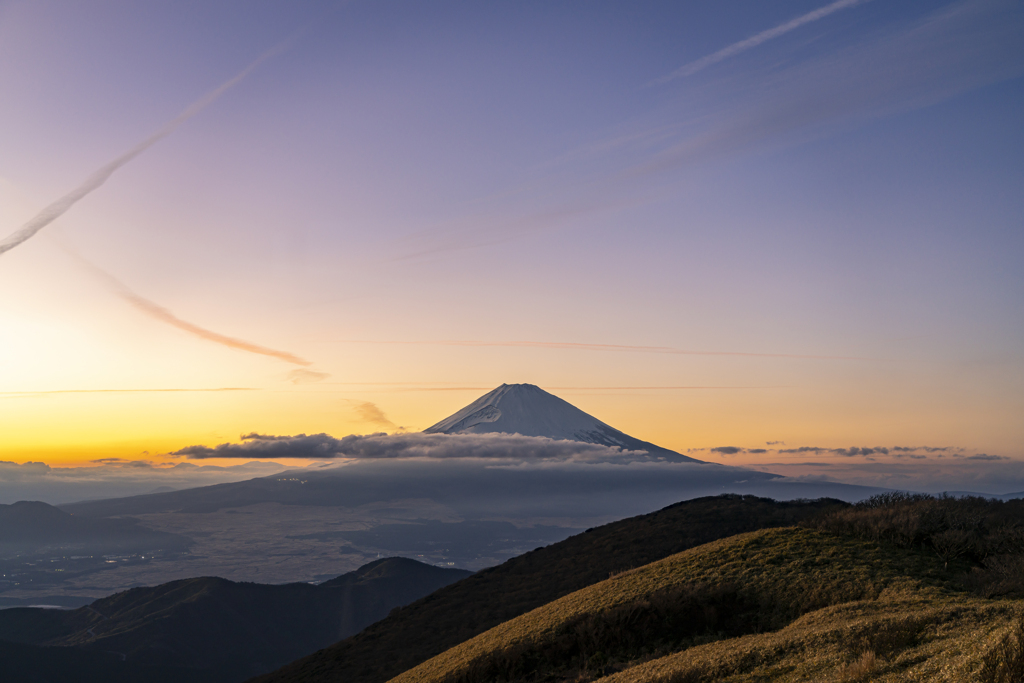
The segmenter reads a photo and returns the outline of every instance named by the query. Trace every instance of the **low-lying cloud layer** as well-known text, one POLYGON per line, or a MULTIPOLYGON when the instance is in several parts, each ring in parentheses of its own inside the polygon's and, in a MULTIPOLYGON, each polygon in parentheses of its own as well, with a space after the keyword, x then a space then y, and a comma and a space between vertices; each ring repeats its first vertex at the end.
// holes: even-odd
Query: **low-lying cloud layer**
POLYGON ((813 482, 842 482, 850 484, 929 492, 953 491, 987 493, 1013 493, 1024 490, 1024 469, 1021 462, 1007 456, 970 450, 951 446, 861 446, 839 447, 804 446, 784 447, 784 442, 773 441, 765 443, 770 448, 727 446, 687 450, 695 458, 706 452, 711 460, 783 475, 794 481, 813 482))
POLYGON ((271 462, 247 462, 232 466, 198 465, 186 462, 169 465, 142 459, 100 458, 93 461, 93 467, 52 467, 42 462, 28 462, 21 464, 0 460, 0 503, 8 504, 21 500, 40 500, 53 504, 83 500, 138 495, 160 490, 175 490, 244 480, 255 477, 271 475, 286 470, 289 466, 271 462))
POLYGON ((331 459, 389 459, 412 458, 441 459, 477 459, 536 462, 550 461, 571 462, 628 462, 651 459, 645 451, 629 451, 618 448, 579 442, 501 433, 454 435, 424 433, 351 435, 339 439, 323 433, 310 435, 278 436, 251 433, 241 436, 241 443, 223 443, 213 447, 198 445, 186 447, 171 454, 195 459, 218 458, 253 458, 322 460, 331 459))

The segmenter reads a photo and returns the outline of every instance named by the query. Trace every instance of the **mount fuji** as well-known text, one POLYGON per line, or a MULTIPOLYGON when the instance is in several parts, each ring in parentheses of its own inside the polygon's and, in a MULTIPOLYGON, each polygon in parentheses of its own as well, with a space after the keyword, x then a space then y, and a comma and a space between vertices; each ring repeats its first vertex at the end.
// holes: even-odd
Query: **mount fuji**
POLYGON ((645 451, 653 458, 674 462, 706 463, 628 435, 595 418, 560 398, 532 384, 503 384, 459 411, 425 430, 425 433, 458 434, 504 433, 596 444, 636 451, 645 451))

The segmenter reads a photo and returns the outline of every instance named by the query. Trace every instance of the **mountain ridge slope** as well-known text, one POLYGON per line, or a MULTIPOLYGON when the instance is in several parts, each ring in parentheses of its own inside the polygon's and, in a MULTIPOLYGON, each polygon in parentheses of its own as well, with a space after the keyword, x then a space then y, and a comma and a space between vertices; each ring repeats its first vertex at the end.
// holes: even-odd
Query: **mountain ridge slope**
POLYGON ((347 683, 381 683, 488 629, 577 590, 606 579, 610 573, 623 571, 716 539, 769 526, 788 526, 823 512, 849 506, 838 500, 779 502, 761 498, 728 494, 680 502, 655 512, 607 524, 512 559, 438 591, 397 611, 356 635, 263 676, 253 679, 254 683, 307 683, 343 680, 347 683))
POLYGON ((564 400, 532 384, 503 384, 457 412, 426 429, 423 433, 454 434, 472 434, 500 432, 582 442, 621 448, 633 451, 647 451, 650 455, 675 462, 704 463, 702 461, 630 436, 593 417, 564 400))

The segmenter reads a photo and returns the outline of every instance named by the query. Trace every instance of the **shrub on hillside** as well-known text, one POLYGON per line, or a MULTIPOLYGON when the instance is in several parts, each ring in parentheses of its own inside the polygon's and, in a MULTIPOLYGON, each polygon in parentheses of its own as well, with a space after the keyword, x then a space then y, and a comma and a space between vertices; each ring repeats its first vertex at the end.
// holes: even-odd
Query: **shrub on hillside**
POLYGON ((975 591, 988 597, 1024 595, 1024 500, 1003 501, 971 496, 958 497, 894 492, 877 495, 850 507, 831 511, 807 521, 802 525, 837 534, 849 535, 910 549, 921 549, 934 553, 947 569, 951 562, 967 563, 969 572, 963 581, 975 591))

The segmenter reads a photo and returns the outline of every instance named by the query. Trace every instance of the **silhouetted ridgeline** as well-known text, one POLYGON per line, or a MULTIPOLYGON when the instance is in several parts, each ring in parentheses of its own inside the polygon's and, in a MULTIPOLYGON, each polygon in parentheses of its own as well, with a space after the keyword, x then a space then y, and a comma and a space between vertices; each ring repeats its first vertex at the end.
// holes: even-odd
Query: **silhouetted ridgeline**
POLYGON ((471 574, 463 570, 438 568, 404 558, 386 558, 317 586, 304 583, 277 585, 238 583, 211 577, 180 580, 150 588, 135 588, 95 601, 91 605, 70 611, 17 608, 0 611, 0 641, 5 641, 0 679, 5 683, 46 680, 78 681, 97 673, 97 680, 151 681, 162 680, 185 682, 207 680, 227 683, 270 670, 352 634, 387 615, 393 609, 471 574), (46 660, 48 652, 57 653, 44 670, 52 670, 64 661, 70 668, 62 675, 17 678, 5 666, 8 659, 26 664, 46 660), (113 661, 105 653, 117 653, 113 661))
POLYGON ((0 504, 0 559, 17 555, 26 556, 55 553, 61 549, 73 550, 87 548, 90 553, 123 553, 159 549, 172 552, 186 550, 192 543, 190 539, 170 533, 151 530, 144 527, 135 519, 91 519, 75 516, 45 503, 36 501, 22 501, 7 505, 0 504))
POLYGON ((501 565, 480 572, 401 609, 357 635, 260 678, 261 683, 293 681, 343 681, 347 683, 380 683, 486 630, 568 594, 608 578, 610 574, 645 565, 691 547, 733 535, 767 527, 792 526, 815 515, 848 506, 835 500, 779 502, 750 496, 726 495, 685 501, 653 513, 605 525, 510 560, 501 565))
POLYGON ((616 683, 693 683, 709 681, 945 681, 949 683, 978 680, 986 670, 994 676, 983 680, 1020 680, 1001 676, 1020 664, 1015 654, 1024 603, 1018 600, 988 600, 966 592, 932 552, 803 528, 793 527, 762 530, 721 539, 671 556, 582 589, 489 630, 393 678, 390 683, 534 683, 560 681, 616 683))

